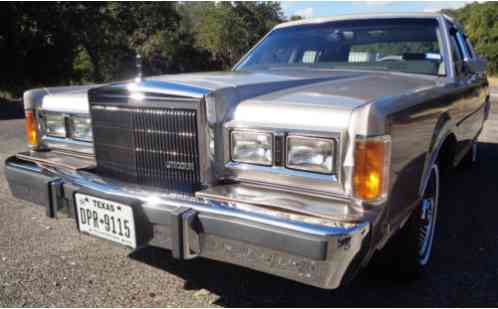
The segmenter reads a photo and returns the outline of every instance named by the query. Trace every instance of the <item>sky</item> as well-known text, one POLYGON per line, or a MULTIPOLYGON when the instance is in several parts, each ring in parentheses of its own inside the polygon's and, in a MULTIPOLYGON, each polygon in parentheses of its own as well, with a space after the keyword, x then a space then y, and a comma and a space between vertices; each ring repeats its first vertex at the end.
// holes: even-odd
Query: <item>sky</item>
POLYGON ((345 1, 330 2, 328 1, 281 1, 281 6, 287 18, 294 15, 299 15, 305 18, 331 16, 358 13, 393 12, 436 12, 442 9, 447 8, 453 9, 462 7, 467 3, 464 1, 400 1, 353 1, 355 2, 345 1))

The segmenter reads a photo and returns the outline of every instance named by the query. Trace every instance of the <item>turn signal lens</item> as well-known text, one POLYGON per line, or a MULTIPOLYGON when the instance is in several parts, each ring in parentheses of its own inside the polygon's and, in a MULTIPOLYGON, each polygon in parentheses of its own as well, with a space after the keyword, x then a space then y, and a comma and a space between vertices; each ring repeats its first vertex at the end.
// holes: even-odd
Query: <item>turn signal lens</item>
POLYGON ((391 142, 389 136, 380 136, 382 137, 362 138, 356 140, 355 145, 353 183, 353 191, 356 198, 370 202, 378 201, 386 196, 388 187, 389 177, 391 142))
POLYGON ((26 111, 25 114, 25 122, 26 134, 27 142, 29 146, 36 146, 37 144, 37 137, 36 122, 33 111, 26 111))

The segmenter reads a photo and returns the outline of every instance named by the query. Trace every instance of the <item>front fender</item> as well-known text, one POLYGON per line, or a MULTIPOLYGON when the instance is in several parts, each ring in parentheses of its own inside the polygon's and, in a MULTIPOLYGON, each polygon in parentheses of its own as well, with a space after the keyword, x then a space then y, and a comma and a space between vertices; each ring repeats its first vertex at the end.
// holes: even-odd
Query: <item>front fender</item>
POLYGON ((456 139, 454 132, 454 126, 448 113, 443 113, 439 118, 434 129, 432 139, 426 157, 423 171, 420 183, 419 190, 419 196, 422 196, 425 191, 429 178, 430 174, 430 170, 433 165, 438 159, 442 148, 446 141, 453 138, 456 139))

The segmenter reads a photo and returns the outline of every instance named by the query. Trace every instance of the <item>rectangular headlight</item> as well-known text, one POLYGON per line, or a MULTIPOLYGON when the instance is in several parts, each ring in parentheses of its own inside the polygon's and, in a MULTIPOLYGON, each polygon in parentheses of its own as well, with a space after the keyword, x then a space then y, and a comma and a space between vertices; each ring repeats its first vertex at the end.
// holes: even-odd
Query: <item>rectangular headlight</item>
POLYGON ((332 174, 334 167, 335 140, 331 139, 319 138, 300 136, 287 136, 287 147, 286 168, 326 174, 332 174))
POLYGON ((91 119, 88 117, 76 116, 72 116, 70 119, 70 137, 76 140, 79 140, 91 142, 93 140, 93 136, 91 123, 91 119))
POLYGON ((244 131, 231 131, 231 159, 236 162, 264 165, 272 166, 273 138, 272 133, 244 131))
POLYGON ((44 113, 43 116, 45 122, 45 126, 46 134, 50 136, 59 137, 66 137, 65 120, 65 118, 63 114, 57 113, 44 113))

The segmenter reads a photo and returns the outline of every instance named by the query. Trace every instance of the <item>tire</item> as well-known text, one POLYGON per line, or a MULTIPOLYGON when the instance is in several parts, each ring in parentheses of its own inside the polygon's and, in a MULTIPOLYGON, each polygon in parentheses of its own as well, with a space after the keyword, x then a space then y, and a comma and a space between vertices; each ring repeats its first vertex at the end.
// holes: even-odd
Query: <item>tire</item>
POLYGON ((470 168, 476 164, 478 157, 478 152, 477 143, 475 142, 473 142, 471 149, 468 151, 462 159, 459 165, 460 167, 465 168, 470 168))
POLYGON ((429 263, 432 250, 434 235, 436 226, 439 201, 440 178, 438 165, 434 164, 431 168, 431 172, 429 180, 421 201, 419 205, 412 213, 408 220, 403 227, 386 246, 384 254, 382 256, 382 264, 388 266, 391 272, 396 278, 404 280, 412 280, 416 279, 425 272, 429 263))

